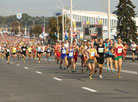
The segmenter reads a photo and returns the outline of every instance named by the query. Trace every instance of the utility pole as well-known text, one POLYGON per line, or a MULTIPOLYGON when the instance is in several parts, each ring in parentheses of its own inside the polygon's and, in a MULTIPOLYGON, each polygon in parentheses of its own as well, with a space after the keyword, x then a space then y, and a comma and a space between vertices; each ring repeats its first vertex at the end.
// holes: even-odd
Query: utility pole
POLYGON ((58 15, 57 17, 57 31, 58 37, 57 35, 58 38, 58 42, 59 40, 59 32, 58 21, 58 15))
POLYGON ((72 17, 72 0, 70 0, 70 17, 71 21, 70 19, 71 23, 70 21, 71 25, 70 33, 71 37, 71 45, 73 41, 72 32, 73 34, 73 30, 72 17))
POLYGON ((62 6, 62 40, 64 43, 64 8, 62 6))
POLYGON ((111 35, 110 37, 111 33, 111 29, 110 16, 110 0, 108 0, 108 37, 110 40, 111 35))
POLYGON ((25 34, 27 34, 27 22, 25 22, 25 34))

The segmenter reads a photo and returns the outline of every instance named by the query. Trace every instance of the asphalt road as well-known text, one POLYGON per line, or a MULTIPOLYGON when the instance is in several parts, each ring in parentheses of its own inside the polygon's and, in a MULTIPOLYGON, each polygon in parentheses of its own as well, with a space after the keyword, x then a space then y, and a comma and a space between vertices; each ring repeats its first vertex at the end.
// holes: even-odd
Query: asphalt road
POLYGON ((89 81, 88 76, 88 72, 82 73, 81 74, 80 67, 79 63, 78 61, 77 68, 77 72, 75 73, 68 72, 65 70, 60 70, 58 65, 52 60, 48 62, 49 61, 43 60, 42 59, 41 64, 38 64, 37 61, 27 59, 26 63, 24 64, 21 60, 17 62, 12 59, 11 64, 8 65, 5 61, 0 61, 0 102, 101 102, 137 102, 138 98, 138 76, 137 72, 138 68, 138 61, 133 62, 131 61, 127 61, 123 63, 123 69, 121 74, 122 78, 123 79, 117 79, 116 75, 117 75, 115 71, 114 74, 105 70, 104 69, 103 75, 103 79, 99 79, 98 74, 94 75, 94 79, 89 81))

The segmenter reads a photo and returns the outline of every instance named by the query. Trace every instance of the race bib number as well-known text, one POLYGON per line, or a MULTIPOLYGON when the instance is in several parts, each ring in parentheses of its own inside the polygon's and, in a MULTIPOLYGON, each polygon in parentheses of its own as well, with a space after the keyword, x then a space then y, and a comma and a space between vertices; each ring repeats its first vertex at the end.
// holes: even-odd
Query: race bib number
POLYGON ((65 54, 66 54, 66 50, 62 50, 62 53, 65 54))
POLYGON ((133 51, 137 50, 135 49, 137 48, 132 48, 133 51))
POLYGON ((23 51, 26 51, 25 47, 24 49, 23 47, 23 51))
POLYGON ((50 50, 47 50, 47 52, 50 52, 50 50))
POLYGON ((91 57, 94 57, 95 56, 95 52, 91 52, 91 57))
POLYGON ((73 55, 73 53, 69 53, 69 56, 72 57, 73 55))
POLYGON ((122 53, 122 48, 119 48, 118 51, 118 53, 122 53))
POLYGON ((98 51, 99 53, 103 53, 104 52, 104 48, 99 48, 98 51))
POLYGON ((10 52, 9 48, 8 50, 7 48, 7 52, 10 52))

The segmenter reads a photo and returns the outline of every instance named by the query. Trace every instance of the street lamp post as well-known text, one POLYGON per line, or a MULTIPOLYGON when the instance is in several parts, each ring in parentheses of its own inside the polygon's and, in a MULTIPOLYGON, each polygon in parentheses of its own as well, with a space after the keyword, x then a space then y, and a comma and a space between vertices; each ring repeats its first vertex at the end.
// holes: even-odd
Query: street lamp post
POLYGON ((109 40, 111 36, 111 29, 110 16, 110 0, 108 0, 108 36, 109 40))
POLYGON ((25 30, 24 28, 25 32, 24 30, 25 34, 27 34, 27 23, 32 20, 30 18, 28 21, 20 20, 23 21, 25 24, 25 30))
MULTIPOLYGON (((61 0, 57 0, 61 3, 62 7, 62 40, 64 43, 64 35, 65 37, 64 30, 65 32, 64 27, 64 11, 63 2, 61 0)), ((58 8, 59 8, 59 7, 58 6, 58 8)))
POLYGON ((73 29, 72 18, 72 0, 70 0, 70 20, 71 18, 70 22, 71 20, 70 24, 71 22, 71 28, 70 30, 71 34, 70 32, 71 38, 71 45, 73 41, 72 33, 73 29))
POLYGON ((57 34, 58 36, 57 37, 59 42, 59 32, 58 21, 58 15, 57 18, 57 34))
POLYGON ((62 6, 62 40, 64 43, 64 10, 62 6))

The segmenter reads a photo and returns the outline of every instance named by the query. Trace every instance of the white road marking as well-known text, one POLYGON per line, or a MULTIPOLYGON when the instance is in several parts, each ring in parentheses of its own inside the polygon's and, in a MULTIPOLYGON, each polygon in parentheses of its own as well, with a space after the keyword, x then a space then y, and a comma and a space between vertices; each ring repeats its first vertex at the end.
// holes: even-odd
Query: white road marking
POLYGON ((87 87, 81 87, 82 89, 92 92, 96 93, 94 92, 99 92, 97 90, 91 89, 87 87))
POLYGON ((58 81, 62 81, 62 79, 56 77, 52 78, 58 81))
POLYGON ((42 72, 38 71, 35 72, 38 74, 42 74, 42 72))
POLYGON ((28 67, 24 67, 24 69, 28 69, 28 67))
MULTIPOLYGON (((131 74, 137 75, 138 73, 137 71, 124 70, 121 70, 121 72, 131 74)), ((106 70, 108 68, 104 67, 102 68, 106 70)), ((118 71, 118 70, 117 69, 117 71, 118 71)))
MULTIPOLYGON (((131 74, 137 75, 138 73, 138 71, 134 71, 126 70, 121 70, 121 72, 131 74)), ((81 65, 81 63, 76 63, 77 65, 81 65)), ((105 67, 103 67, 103 69, 108 69, 105 67)), ((49 60, 53 62, 55 61, 53 60, 49 60)))
POLYGON ((125 70, 121 70, 121 72, 132 74, 133 74, 137 75, 138 73, 134 71, 125 70))

